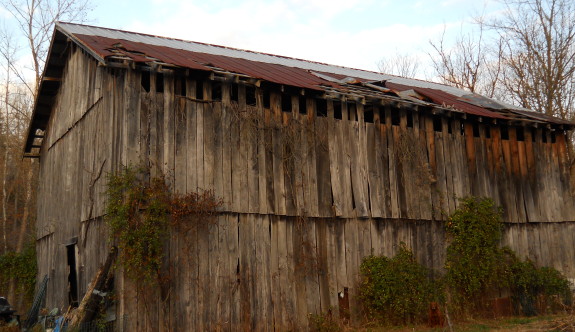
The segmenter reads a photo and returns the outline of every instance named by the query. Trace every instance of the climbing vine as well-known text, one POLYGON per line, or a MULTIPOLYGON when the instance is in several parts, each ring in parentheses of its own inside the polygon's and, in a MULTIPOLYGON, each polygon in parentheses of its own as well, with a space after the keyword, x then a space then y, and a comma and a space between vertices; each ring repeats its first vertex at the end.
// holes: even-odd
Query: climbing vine
POLYGON ((199 222, 212 220, 222 203, 211 191, 205 191, 180 195, 170 191, 164 176, 150 177, 149 170, 143 167, 123 167, 118 173, 108 175, 107 194, 106 221, 110 229, 111 240, 116 242, 119 250, 119 259, 127 275, 135 280, 142 280, 146 282, 159 281, 163 279, 161 272, 162 260, 164 256, 164 246, 171 228, 188 231, 199 222))

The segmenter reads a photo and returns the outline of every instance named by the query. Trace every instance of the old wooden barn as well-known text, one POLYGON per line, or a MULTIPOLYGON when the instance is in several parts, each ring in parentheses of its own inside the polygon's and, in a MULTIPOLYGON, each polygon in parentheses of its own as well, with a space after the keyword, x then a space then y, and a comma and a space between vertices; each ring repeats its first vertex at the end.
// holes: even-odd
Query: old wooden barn
POLYGON ((173 232, 165 261, 171 277, 168 297, 145 301, 133 284, 118 271, 115 279, 116 317, 124 331, 297 330, 308 327, 308 314, 332 311, 337 315, 349 309, 353 321, 357 312, 357 285, 361 258, 372 253, 393 256, 402 240, 412 249, 421 263, 438 270, 442 268, 445 244, 442 220, 459 205, 456 197, 471 195, 491 197, 505 209, 506 227, 503 244, 540 264, 551 265, 575 279, 575 207, 566 154, 566 134, 573 124, 439 84, 267 54, 91 26, 58 23, 55 30, 29 130, 25 156, 40 158, 36 237, 40 278, 49 275, 46 306, 66 309, 72 300, 82 298, 109 250, 104 215, 106 174, 131 164, 148 164, 159 173, 170 174, 172 190, 182 193, 211 188, 224 203, 216 224, 187 236, 173 232))

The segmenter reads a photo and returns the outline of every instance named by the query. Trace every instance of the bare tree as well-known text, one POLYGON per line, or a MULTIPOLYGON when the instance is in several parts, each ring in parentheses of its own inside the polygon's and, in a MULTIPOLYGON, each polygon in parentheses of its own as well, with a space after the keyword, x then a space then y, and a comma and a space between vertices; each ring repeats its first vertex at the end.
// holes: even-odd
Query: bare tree
POLYGON ((0 53, 1 59, 0 64, 2 68, 4 79, 2 83, 3 87, 3 92, 1 108, 4 122, 2 130, 3 140, 4 155, 2 167, 2 226, 3 248, 4 253, 8 252, 7 229, 8 220, 7 211, 7 165, 9 157, 8 139, 11 126, 10 125, 10 114, 9 112, 11 107, 10 96, 10 89, 12 85, 11 76, 15 55, 17 50, 15 44, 11 35, 4 28, 0 32, 0 53))
POLYGON ((381 73, 389 74, 404 77, 412 78, 418 76, 419 72, 419 62, 417 57, 404 54, 396 52, 397 53, 393 56, 380 60, 378 64, 378 68, 381 73))
MULTIPOLYGON (((25 39, 32 56, 32 68, 35 74, 34 85, 29 87, 34 94, 40 81, 43 68, 54 24, 57 20, 78 21, 84 21, 88 12, 90 9, 89 0, 0 0, 0 4, 10 13, 16 21, 21 35, 25 39)), ((24 75, 21 71, 17 71, 17 75, 19 76, 23 83, 28 83, 24 75)))
POLYGON ((480 17, 475 20, 475 32, 460 36, 453 45, 447 47, 443 37, 438 41, 430 41, 434 51, 431 56, 436 74, 443 83, 511 102, 532 110, 567 119, 574 119, 575 107, 575 3, 571 0, 500 0, 506 10, 495 18, 487 19, 480 17), (491 39, 485 39, 486 34, 496 35, 491 39))
POLYGON ((527 108, 566 119, 573 119, 575 99, 575 4, 572 0, 505 0, 506 12, 504 17, 488 22, 490 27, 499 33, 503 44, 502 60, 505 68, 501 83, 504 88, 510 95, 514 101, 527 108))
POLYGON ((434 71, 442 83, 488 96, 493 98, 497 93, 497 85, 500 79, 502 72, 502 68, 501 57, 502 47, 501 43, 497 41, 488 43, 484 40, 485 26, 479 18, 477 24, 478 30, 475 32, 459 36, 452 46, 447 46, 445 42, 445 30, 442 36, 438 41, 429 41, 434 51, 435 52, 429 54, 432 61, 434 71))
MULTIPOLYGON (((37 164, 33 159, 21 159, 25 132, 30 119, 33 101, 38 89, 54 25, 57 20, 76 21, 83 21, 89 10, 89 0, 0 0, 0 6, 7 10, 14 17, 9 21, 15 24, 14 34, 0 34, 0 67, 3 71, 0 75, 3 99, 0 96, 0 107, 2 122, 0 152, 0 173, 2 177, 2 210, 1 210, 3 242, 4 251, 9 250, 22 252, 35 218, 34 207, 34 193, 37 164), (31 58, 29 65, 22 64, 25 58, 31 58), (12 234, 7 237, 9 223, 11 223, 12 234), (21 54, 26 48, 32 57, 21 54)), ((12 303, 22 303, 22 297, 15 299, 16 280, 11 278, 8 293, 12 303)))

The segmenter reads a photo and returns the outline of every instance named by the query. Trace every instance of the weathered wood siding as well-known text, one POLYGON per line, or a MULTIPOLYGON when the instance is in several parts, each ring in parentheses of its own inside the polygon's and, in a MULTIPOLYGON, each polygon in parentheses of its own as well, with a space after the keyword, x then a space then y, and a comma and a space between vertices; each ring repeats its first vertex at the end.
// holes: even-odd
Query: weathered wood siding
POLYGON ((362 257, 371 254, 393 255, 402 240, 415 251, 419 261, 440 271, 444 257, 443 217, 458 207, 457 197, 472 195, 491 197, 505 208, 506 233, 503 243, 541 264, 551 265, 575 278, 574 230, 575 206, 568 179, 564 135, 543 129, 518 131, 524 127, 502 127, 446 116, 392 102, 376 105, 316 98, 310 90, 306 95, 280 93, 280 89, 206 80, 195 74, 184 77, 166 70, 160 73, 102 67, 78 49, 72 50, 42 148, 38 202, 37 242, 40 275, 50 275, 46 305, 67 307, 67 270, 65 245, 77 236, 79 286, 81 296, 106 256, 108 247, 104 214, 106 174, 124 165, 144 163, 167 176, 174 191, 183 192, 210 189, 225 202, 217 224, 198 228, 189 237, 173 233, 166 259, 172 285, 168 297, 141 293, 119 273, 116 281, 119 317, 124 317, 125 330, 238 330, 285 330, 306 328, 308 314, 339 308, 338 293, 344 292, 355 320, 358 273, 362 257))

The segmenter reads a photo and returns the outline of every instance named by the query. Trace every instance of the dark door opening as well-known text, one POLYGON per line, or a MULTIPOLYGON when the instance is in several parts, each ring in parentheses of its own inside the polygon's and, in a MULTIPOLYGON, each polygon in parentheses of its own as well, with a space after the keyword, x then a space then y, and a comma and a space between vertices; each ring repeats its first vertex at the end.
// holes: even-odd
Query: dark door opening
POLYGON ((73 307, 78 307, 78 288, 76 262, 76 244, 72 244, 67 246, 66 247, 67 256, 68 272, 69 270, 68 279, 68 293, 69 305, 73 307))

